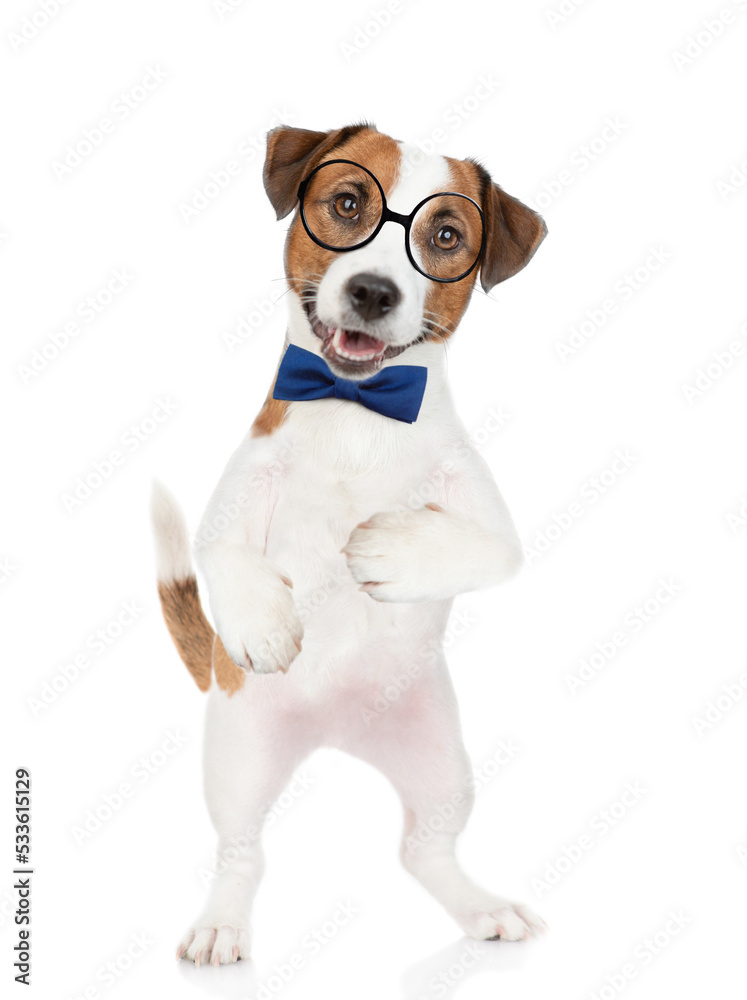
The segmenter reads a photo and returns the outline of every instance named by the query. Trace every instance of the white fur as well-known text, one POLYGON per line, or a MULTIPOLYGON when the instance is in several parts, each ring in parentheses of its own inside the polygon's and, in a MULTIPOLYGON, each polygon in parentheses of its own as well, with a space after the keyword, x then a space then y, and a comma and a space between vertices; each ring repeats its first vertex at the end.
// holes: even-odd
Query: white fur
MULTIPOLYGON (((522 939, 543 926, 529 910, 483 892, 468 879, 457 863, 453 847, 472 807, 469 794, 428 842, 413 845, 408 836, 469 786, 470 765, 462 743, 456 704, 443 655, 431 651, 443 635, 454 595, 502 581, 518 569, 523 555, 511 518, 484 462, 475 452, 453 408, 447 387, 443 345, 426 342, 415 345, 390 363, 428 366, 428 381, 420 416, 413 425, 391 420, 345 400, 290 403, 285 423, 269 437, 247 437, 233 456, 207 508, 198 539, 210 538, 219 523, 218 537, 197 547, 198 562, 206 580, 217 628, 231 657, 248 670, 243 687, 230 698, 214 684, 209 691, 205 746, 206 797, 219 837, 219 855, 240 837, 246 848, 214 881, 205 910, 185 938, 180 952, 193 959, 225 963, 246 952, 250 907, 264 866, 260 841, 247 836, 304 758, 318 746, 338 747, 379 767, 399 791, 405 811, 404 864, 455 918, 466 935, 522 939), (416 665, 412 686, 381 716, 367 720, 362 709, 397 676, 416 665)), ((396 277, 404 299, 389 321, 388 337, 395 343, 408 343, 419 327, 428 282, 406 260, 401 226, 389 225, 367 248, 338 256, 322 280, 318 301, 325 321, 344 322, 343 284, 361 268, 396 277)), ((408 177, 389 199, 394 210, 408 213, 423 196, 446 186, 447 164, 438 156, 408 177)), ((319 354, 320 346, 295 295, 290 294, 289 341, 319 354)))
POLYGON ((156 542, 157 575, 159 582, 169 583, 187 578, 192 573, 191 548, 185 518, 175 498, 161 483, 157 481, 153 483, 151 502, 151 516, 156 542))
MULTIPOLYGON (((327 270, 317 296, 317 313, 322 323, 329 326, 351 327, 371 332, 395 345, 409 344, 417 334, 423 317, 424 302, 431 282, 411 266, 405 248, 405 231, 401 225, 390 221, 386 223, 374 241, 358 250, 338 255, 327 270), (376 322, 375 332, 372 324, 361 323, 361 318, 352 311, 344 292, 347 281, 359 272, 368 272, 393 279, 402 296, 400 303, 390 315, 376 322)), ((421 168, 400 181, 388 198, 388 208, 403 215, 408 215, 426 194, 450 189, 451 183, 448 167, 443 157, 425 159, 421 168)), ((403 146, 403 155, 407 156, 411 148, 403 146)))

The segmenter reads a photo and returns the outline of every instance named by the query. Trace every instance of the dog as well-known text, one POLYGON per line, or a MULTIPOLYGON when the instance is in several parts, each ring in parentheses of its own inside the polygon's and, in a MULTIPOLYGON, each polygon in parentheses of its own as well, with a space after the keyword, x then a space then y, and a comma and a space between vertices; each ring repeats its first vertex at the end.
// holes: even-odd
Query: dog
POLYGON ((441 644, 454 595, 500 583, 516 574, 524 557, 513 523, 484 460, 474 451, 445 386, 445 347, 466 308, 478 275, 485 292, 523 269, 547 234, 538 214, 501 189, 478 162, 424 154, 365 123, 323 132, 280 126, 268 134, 263 184, 279 221, 294 212, 284 249, 289 308, 287 336, 275 382, 246 437, 235 451, 207 506, 194 546, 197 564, 206 581, 215 632, 202 611, 184 516, 170 494, 157 484, 153 500, 160 600, 170 635, 200 690, 208 692, 204 755, 206 797, 222 860, 205 908, 178 947, 178 957, 219 966, 250 956, 250 910, 263 870, 261 820, 303 760, 317 747, 335 747, 377 766, 390 780, 404 805, 403 863, 472 939, 522 940, 541 931, 545 924, 527 907, 490 894, 470 881, 455 858, 455 843, 472 807, 470 767, 441 644), (410 680, 382 712, 370 709, 382 692, 404 675, 410 680), (435 816, 448 815, 428 839, 416 835, 435 816))

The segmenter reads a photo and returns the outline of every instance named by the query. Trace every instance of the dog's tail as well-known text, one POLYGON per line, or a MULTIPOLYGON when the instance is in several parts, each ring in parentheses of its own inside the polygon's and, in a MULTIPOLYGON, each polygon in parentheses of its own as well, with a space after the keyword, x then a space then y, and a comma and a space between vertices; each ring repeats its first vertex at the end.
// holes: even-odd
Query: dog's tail
POLYGON ((161 484, 156 482, 153 488, 151 512, 156 542, 158 589, 162 610, 170 635, 181 657, 201 691, 207 691, 210 686, 215 632, 206 618, 200 601, 195 573, 191 558, 190 545, 185 518, 176 500, 161 484))

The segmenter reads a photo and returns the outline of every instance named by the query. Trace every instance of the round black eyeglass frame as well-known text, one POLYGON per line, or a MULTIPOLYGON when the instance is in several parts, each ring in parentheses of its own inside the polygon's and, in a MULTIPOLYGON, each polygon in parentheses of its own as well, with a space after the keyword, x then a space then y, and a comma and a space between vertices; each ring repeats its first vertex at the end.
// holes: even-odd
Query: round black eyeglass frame
POLYGON ((306 233, 320 247, 335 252, 347 252, 359 249, 371 242, 378 234, 386 222, 391 221, 402 225, 405 230, 405 249, 411 265, 421 274, 430 280, 442 283, 453 283, 466 277, 474 270, 481 258, 485 247, 486 238, 483 212, 478 204, 470 197, 458 192, 438 192, 428 196, 419 202, 408 216, 389 210, 382 186, 374 174, 362 165, 346 159, 327 160, 315 168, 300 184, 297 195, 300 203, 300 217, 306 233), (378 224, 369 236, 355 246, 339 247, 325 243, 314 234, 309 225, 305 215, 304 198, 309 183, 318 171, 331 164, 348 164, 364 171, 373 179, 379 191, 382 204, 381 217, 378 224), (449 195, 463 198, 473 204, 480 216, 482 233, 480 249, 472 265, 460 275, 450 278, 442 278, 436 277, 423 270, 414 259, 410 245, 410 231, 414 218, 423 206, 432 199, 449 195))

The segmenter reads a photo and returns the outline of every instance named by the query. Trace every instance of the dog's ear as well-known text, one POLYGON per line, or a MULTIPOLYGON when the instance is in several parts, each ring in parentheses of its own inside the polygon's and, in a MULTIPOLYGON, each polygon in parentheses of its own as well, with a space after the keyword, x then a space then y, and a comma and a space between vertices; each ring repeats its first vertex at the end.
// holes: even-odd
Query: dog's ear
POLYGON ((322 156, 340 140, 343 129, 321 132, 280 125, 269 132, 267 138, 267 150, 263 173, 263 179, 266 192, 279 220, 287 216, 294 208, 300 183, 322 156))
POLYGON ((486 186, 483 201, 486 243, 480 269, 480 278, 483 289, 487 292, 495 285, 513 276, 528 263, 547 233, 547 228, 543 219, 535 212, 517 199, 509 195, 485 175, 486 186))

